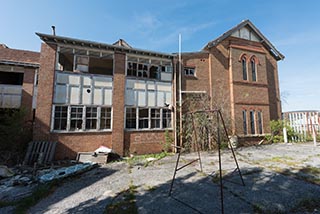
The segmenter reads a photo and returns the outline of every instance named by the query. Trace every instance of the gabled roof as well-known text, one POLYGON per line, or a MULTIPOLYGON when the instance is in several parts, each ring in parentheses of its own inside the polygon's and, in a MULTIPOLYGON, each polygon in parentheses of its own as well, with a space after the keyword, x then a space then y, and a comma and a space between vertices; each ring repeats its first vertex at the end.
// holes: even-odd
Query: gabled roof
POLYGON ((0 47, 0 63, 2 64, 19 65, 31 67, 39 67, 40 55, 40 53, 38 52, 23 50, 14 49, 8 48, 5 44, 1 44, 0 47))
POLYGON ((217 45, 224 40, 230 36, 235 32, 241 29, 246 26, 253 30, 260 38, 261 39, 260 42, 266 49, 270 51, 270 53, 274 56, 276 60, 282 60, 285 58, 272 44, 253 24, 250 20, 245 20, 241 22, 241 23, 234 27, 229 30, 214 40, 209 42, 203 49, 208 49, 217 45))
POLYGON ((132 49, 132 47, 125 41, 126 40, 120 39, 114 43, 112 44, 116 46, 124 47, 132 49))
POLYGON ((174 55, 165 53, 159 52, 149 51, 140 49, 132 48, 130 45, 130 48, 123 45, 122 46, 96 42, 86 40, 82 40, 73 38, 59 36, 40 33, 36 33, 40 38, 40 39, 46 43, 51 44, 66 44, 83 47, 86 48, 94 48, 102 50, 113 51, 119 51, 127 53, 158 57, 169 59, 173 59, 174 55))

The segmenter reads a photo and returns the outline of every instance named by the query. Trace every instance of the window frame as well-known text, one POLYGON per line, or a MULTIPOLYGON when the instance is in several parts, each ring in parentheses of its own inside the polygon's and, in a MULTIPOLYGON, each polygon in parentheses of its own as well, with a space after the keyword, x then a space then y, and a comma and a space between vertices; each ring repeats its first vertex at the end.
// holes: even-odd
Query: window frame
POLYGON ((167 108, 147 107, 135 107, 127 106, 125 110, 125 129, 131 131, 135 131, 148 130, 152 131, 153 130, 163 130, 172 129, 172 112, 171 110, 167 108), (131 120, 134 118, 132 117, 129 118, 128 116, 131 116, 132 111, 130 114, 131 109, 135 109, 135 122, 136 126, 133 128, 128 126, 129 119, 131 120), (147 110, 148 112, 148 116, 141 117, 140 112, 141 114, 140 110, 147 110), (155 127, 153 127, 152 122, 153 124, 153 120, 155 120, 159 121, 159 126, 155 127), (141 126, 140 124, 142 120, 148 120, 148 122, 144 122, 144 124, 148 124, 148 127, 144 126, 141 126), (155 117, 152 113, 153 110, 158 111, 158 115, 155 117), (163 124, 166 123, 166 124, 170 124, 170 127, 166 127, 168 126, 163 124), (167 120, 170 122, 166 122, 167 120), (166 115, 163 114, 165 113, 166 115))
POLYGON ((247 120, 247 111, 245 110, 242 111, 243 123, 243 131, 244 135, 248 135, 248 131, 247 120))
POLYGON ((184 67, 184 75, 188 77, 196 77, 196 68, 194 67, 184 67))
POLYGON ((56 133, 69 133, 90 132, 99 132, 112 131, 112 119, 113 115, 111 106, 105 106, 83 105, 55 105, 55 103, 52 107, 52 117, 50 131, 56 133), (67 108, 67 125, 65 129, 55 129, 55 125, 57 120, 55 116, 56 111, 56 107, 67 108), (87 113, 86 115, 87 108, 96 108, 97 110, 96 115, 97 113, 96 120, 96 128, 94 129, 87 129, 87 113), (105 128, 101 129, 101 119, 103 119, 101 115, 101 108, 109 109, 110 113, 110 128, 105 129, 105 128), (82 109, 82 111, 78 111, 72 114, 72 108, 79 109, 77 110, 82 109), (77 121, 74 127, 72 127, 72 121, 75 121, 76 119, 77 121), (81 124, 81 128, 77 128, 78 121, 81 124))
POLYGON ((241 59, 242 69, 242 80, 244 81, 248 81, 248 71, 247 66, 248 68, 247 63, 247 59, 244 55, 241 59))
POLYGON ((250 124, 250 133, 251 135, 255 135, 256 134, 256 130, 255 117, 255 112, 254 110, 250 110, 249 114, 250 124))
POLYGON ((250 61, 251 65, 251 77, 253 82, 257 82, 257 64, 255 59, 253 56, 253 59, 252 57, 250 61))

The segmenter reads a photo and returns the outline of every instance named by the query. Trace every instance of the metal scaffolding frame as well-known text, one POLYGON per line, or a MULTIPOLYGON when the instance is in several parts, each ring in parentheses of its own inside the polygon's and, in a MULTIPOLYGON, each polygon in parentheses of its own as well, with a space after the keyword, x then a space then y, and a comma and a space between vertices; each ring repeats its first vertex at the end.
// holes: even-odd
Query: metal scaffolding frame
MULTIPOLYGON (((221 213, 224 214, 223 186, 222 166, 221 161, 221 136, 220 123, 222 123, 223 130, 222 130, 226 136, 228 140, 228 145, 232 152, 233 158, 236 165, 236 169, 234 171, 238 171, 239 176, 241 180, 242 185, 245 186, 245 185, 239 165, 232 145, 231 144, 229 136, 226 127, 221 111, 218 109, 214 110, 207 110, 195 111, 188 113, 191 115, 192 121, 194 140, 198 156, 199 157, 179 167, 179 163, 181 154, 183 147, 175 146, 178 150, 178 155, 171 184, 169 194, 169 198, 172 194, 172 190, 176 176, 177 171, 178 171, 188 166, 197 161, 199 161, 201 172, 203 171, 202 166, 200 151, 198 141, 197 129, 196 128, 194 116, 197 114, 199 114, 203 113, 212 116, 215 114, 217 121, 217 139, 216 139, 218 147, 219 167, 220 195, 221 209, 221 213)), ((180 136, 182 136, 181 133, 180 136)))

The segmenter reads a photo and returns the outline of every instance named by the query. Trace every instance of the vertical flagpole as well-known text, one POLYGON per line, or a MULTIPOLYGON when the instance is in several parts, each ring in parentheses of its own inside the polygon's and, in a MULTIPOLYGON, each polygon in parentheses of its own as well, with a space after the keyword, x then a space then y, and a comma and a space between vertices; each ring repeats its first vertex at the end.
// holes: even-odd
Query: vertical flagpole
POLYGON ((182 147, 182 89, 182 67, 181 50, 181 34, 179 34, 179 102, 180 112, 179 123, 180 121, 179 132, 180 145, 178 146, 182 147))

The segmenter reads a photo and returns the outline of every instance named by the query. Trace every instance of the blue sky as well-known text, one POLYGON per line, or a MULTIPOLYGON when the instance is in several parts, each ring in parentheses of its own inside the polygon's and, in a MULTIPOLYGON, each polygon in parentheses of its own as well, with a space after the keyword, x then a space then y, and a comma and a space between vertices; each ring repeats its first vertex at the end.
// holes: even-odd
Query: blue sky
POLYGON ((316 0, 301 1, 297 0, 262 0, 250 1, 228 0, 219 1, 213 0, 174 1, 170 0, 140 0, 131 1, 119 0, 115 1, 107 0, 58 0, 50 1, 44 0, 40 1, 32 0, 25 1, 11 0, 0 0, 1 5, 0 20, 0 42, 12 48, 40 51, 41 40, 34 33, 38 32, 51 34, 51 26, 55 24, 57 35, 108 43, 112 43, 121 38, 125 40, 132 46, 137 48, 165 52, 178 52, 178 34, 182 33, 182 51, 198 51, 209 41, 214 39, 243 20, 250 19, 253 23, 274 45, 286 58, 278 63, 282 104, 283 111, 300 110, 320 110, 319 84, 320 54, 318 50, 320 46, 320 1, 316 0))

